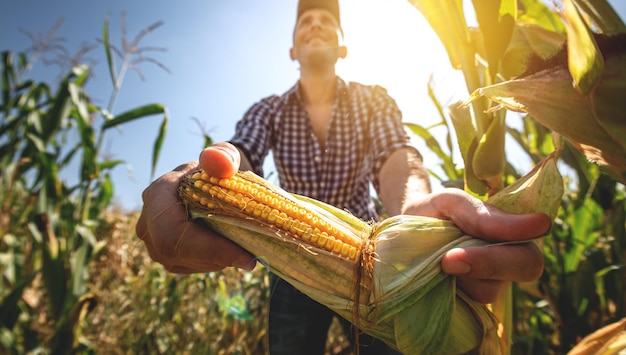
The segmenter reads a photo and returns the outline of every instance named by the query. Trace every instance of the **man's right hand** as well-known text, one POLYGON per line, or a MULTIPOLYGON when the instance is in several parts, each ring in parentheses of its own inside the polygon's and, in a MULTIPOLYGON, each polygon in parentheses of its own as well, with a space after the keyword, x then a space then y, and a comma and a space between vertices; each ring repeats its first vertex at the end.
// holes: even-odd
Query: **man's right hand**
POLYGON ((203 272, 218 271, 230 266, 251 270, 256 264, 255 257, 234 243, 198 223, 190 222, 184 207, 178 197, 178 187, 181 177, 199 166, 212 175, 227 178, 236 173, 239 168, 241 158, 238 149, 227 143, 218 143, 203 150, 199 162, 187 163, 160 177, 144 190, 142 196, 144 205, 136 227, 137 236, 144 242, 152 259, 162 264, 169 272, 185 274, 203 272))

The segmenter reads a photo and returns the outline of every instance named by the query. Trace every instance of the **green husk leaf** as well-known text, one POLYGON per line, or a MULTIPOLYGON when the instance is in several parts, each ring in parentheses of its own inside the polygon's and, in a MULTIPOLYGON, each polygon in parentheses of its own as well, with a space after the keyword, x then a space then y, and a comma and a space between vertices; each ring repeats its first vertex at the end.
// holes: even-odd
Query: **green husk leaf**
MULTIPOLYGON (((347 229, 367 241, 356 261, 330 253, 296 239, 262 221, 247 217, 236 207, 218 206, 210 210, 192 201, 188 196, 195 186, 190 178, 181 181, 181 197, 192 217, 201 219, 215 231, 231 240, 267 262, 270 270, 315 300, 325 305, 354 324, 357 328, 378 338, 405 354, 422 354, 429 353, 462 354, 470 352, 482 354, 508 354, 508 344, 498 335, 499 321, 486 306, 473 300, 456 288, 456 278, 442 272, 440 264, 442 258, 450 249, 486 245, 488 242, 465 235, 450 221, 420 216, 394 216, 372 225, 332 206, 304 197, 290 194, 250 173, 245 173, 249 179, 260 183, 323 217, 338 228, 347 229)), ((532 172, 535 179, 528 178, 529 184, 538 184, 548 169, 537 169, 532 172)))
POLYGON ((556 218, 564 191, 562 176, 558 170, 557 162, 560 151, 556 151, 545 158, 523 177, 503 190, 489 198, 487 202, 505 211, 518 214, 540 212, 544 213, 549 216, 553 221, 556 218))

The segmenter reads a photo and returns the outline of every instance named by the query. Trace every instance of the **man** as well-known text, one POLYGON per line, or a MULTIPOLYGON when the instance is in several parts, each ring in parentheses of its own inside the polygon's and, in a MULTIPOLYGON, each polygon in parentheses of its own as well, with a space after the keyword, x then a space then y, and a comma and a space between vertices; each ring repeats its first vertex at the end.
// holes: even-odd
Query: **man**
MULTIPOLYGON (((372 183, 388 214, 415 214, 451 219, 468 234, 492 240, 519 240, 540 236, 548 230, 550 222, 547 216, 540 214, 511 216, 482 203, 459 190, 448 190, 431 194, 427 174, 418 151, 410 145, 401 121, 401 112, 383 88, 343 82, 335 73, 335 63, 348 54, 342 43, 338 0, 300 0, 290 56, 300 64, 300 77, 296 85, 281 96, 270 96, 252 106, 237 125, 236 133, 229 143, 219 143, 204 150, 200 157, 199 166, 216 176, 229 177, 239 169, 262 173, 262 163, 268 151, 272 150, 281 186, 289 191, 327 202, 367 220, 377 218, 371 199, 369 187, 372 183)), ((182 207, 170 207, 176 204, 176 186, 181 175, 195 164, 187 164, 162 177, 143 192, 144 209, 137 226, 137 234, 146 244, 152 258, 161 263, 171 272, 184 273, 214 271, 229 266, 254 268, 252 256, 226 240, 193 223, 180 241, 186 218, 182 207)), ((509 281, 531 281, 539 277, 543 266, 542 253, 532 244, 502 247, 457 249, 448 253, 442 262, 443 271, 459 276, 458 283, 469 295, 482 302, 492 301, 509 281)), ((333 313, 277 278, 273 278, 269 326, 270 354, 323 354, 327 333, 333 313)), ((380 341, 361 337, 361 354, 388 354, 395 353, 380 341)))

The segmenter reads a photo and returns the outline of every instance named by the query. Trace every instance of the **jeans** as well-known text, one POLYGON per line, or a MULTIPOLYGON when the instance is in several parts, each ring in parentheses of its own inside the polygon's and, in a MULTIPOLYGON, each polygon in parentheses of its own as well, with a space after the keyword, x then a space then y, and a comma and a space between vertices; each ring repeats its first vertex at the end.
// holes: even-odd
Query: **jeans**
MULTIPOLYGON (((323 305, 318 303, 275 275, 271 275, 270 290, 271 294, 269 316, 269 345, 270 355, 324 355, 325 348, 329 327, 335 313, 323 305)), ((359 355, 385 355, 400 354, 381 341, 362 333, 359 337, 359 355)), ((350 323, 338 315, 344 329, 349 338, 353 335, 350 331, 350 323)))

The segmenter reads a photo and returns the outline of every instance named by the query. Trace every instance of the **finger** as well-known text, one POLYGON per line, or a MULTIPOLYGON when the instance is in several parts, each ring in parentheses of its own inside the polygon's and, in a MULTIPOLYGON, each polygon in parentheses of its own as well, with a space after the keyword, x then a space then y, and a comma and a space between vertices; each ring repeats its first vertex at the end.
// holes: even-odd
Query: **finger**
MULTIPOLYGON (((180 274, 185 274, 202 273, 219 271, 223 270, 227 266, 206 262, 199 263, 195 263, 191 262, 184 265, 173 264, 171 265, 163 265, 169 272, 180 274)), ((249 270, 253 270, 256 265, 256 260, 252 259, 249 264, 246 265, 246 267, 242 267, 242 269, 249 270)))
POLYGON ((240 154, 237 148, 231 144, 226 142, 219 142, 203 150, 200 155, 200 166, 210 175, 222 178, 228 178, 235 174, 239 169, 241 158, 240 154))
POLYGON ((170 265, 164 265, 165 268, 168 272, 178 274, 188 275, 198 273, 217 271, 220 271, 224 268, 220 268, 216 266, 215 269, 210 268, 206 270, 199 270, 196 268, 189 268, 184 266, 170 265))
POLYGON ((153 183, 143 194, 144 206, 138 231, 146 244, 152 258, 164 265, 190 268, 199 271, 220 269, 227 266, 234 266, 249 269, 255 267, 250 261, 253 256, 229 240, 212 232, 206 227, 197 223, 188 221, 187 213, 178 197, 178 184, 181 176, 195 167, 193 163, 184 165, 177 171, 167 173, 153 183))
POLYGON ((139 217, 136 224, 135 229, 136 236, 141 240, 144 240, 147 236, 148 232, 147 230, 147 226, 145 220, 145 215, 143 209, 142 212, 139 217))
POLYGON ((544 262, 542 252, 534 242, 511 245, 494 245, 478 247, 455 248, 447 252, 442 259, 441 265, 444 272, 453 275, 470 277, 475 279, 486 280, 525 282, 537 280, 543 271, 544 262))
POLYGON ((185 163, 180 165, 174 169, 172 170, 175 172, 186 173, 197 168, 198 166, 198 162, 196 161, 192 162, 185 163))
POLYGON ((256 264, 254 261, 254 256, 246 251, 236 244, 222 236, 216 234, 205 226, 197 222, 188 222, 179 238, 177 238, 173 253, 177 259, 181 259, 182 255, 188 262, 187 266, 194 266, 197 268, 212 268, 215 266, 222 268, 229 266, 233 266, 249 270, 253 269, 256 264))
POLYGON ((473 299, 478 302, 483 304, 492 303, 499 299, 501 295, 510 283, 510 282, 490 280, 480 280, 464 277, 457 277, 457 286, 473 299))
POLYGON ((430 202, 438 213, 435 217, 451 219, 459 228, 469 235, 491 241, 510 241, 525 240, 542 236, 548 232, 551 224, 550 218, 542 213, 520 214, 513 214, 505 212, 459 190, 446 190, 445 193, 432 194, 430 202))
MULTIPOLYGON (((225 267, 233 266, 252 271, 256 264, 253 255, 247 252, 229 240, 212 232, 206 227, 194 222, 184 221, 176 228, 172 228, 168 225, 162 226, 156 221, 152 227, 159 231, 161 237, 152 239, 149 235, 142 238, 152 259, 164 265, 169 270, 175 268, 177 273, 188 273, 181 270, 185 269, 195 272, 219 271, 225 267)), ((177 212, 167 212, 163 219, 174 218, 180 220, 177 212)), ((176 206, 178 211, 183 209, 176 206)))

